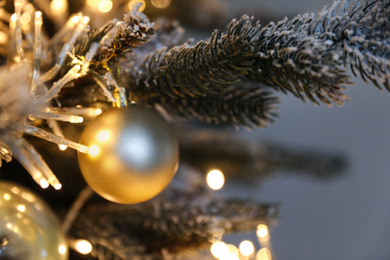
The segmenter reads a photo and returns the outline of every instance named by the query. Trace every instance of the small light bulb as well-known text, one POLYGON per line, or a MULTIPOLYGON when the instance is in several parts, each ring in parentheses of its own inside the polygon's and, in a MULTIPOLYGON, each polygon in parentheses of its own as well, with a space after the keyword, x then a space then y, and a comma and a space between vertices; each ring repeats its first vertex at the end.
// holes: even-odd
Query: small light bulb
POLYGON ((17 210, 21 212, 25 212, 26 210, 26 206, 22 204, 20 204, 17 206, 17 210))
POLYGON ((256 255, 256 260, 272 260, 272 255, 270 251, 266 248, 261 248, 263 249, 260 249, 256 255))
POLYGON ((102 109, 98 108, 94 110, 96 111, 94 113, 96 116, 101 114, 102 113, 102 109))
POLYGON ((54 189, 59 190, 63 187, 62 186, 60 183, 58 183, 54 185, 54 189))
POLYGON ((52 13, 64 12, 68 8, 68 4, 67 0, 52 0, 50 4, 50 9, 52 13))
POLYGON ((45 189, 49 187, 49 183, 45 178, 44 180, 43 178, 39 180, 39 184, 41 187, 41 188, 45 189))
POLYGON ((84 24, 88 24, 90 20, 91 19, 87 16, 84 16, 83 18, 83 22, 84 24))
POLYGON ((64 245, 60 245, 58 249, 59 253, 62 255, 64 255, 67 251, 67 247, 64 245))
POLYGON ((244 256, 249 256, 253 254, 255 249, 253 243, 251 241, 247 240, 243 241, 242 241, 239 246, 240 253, 244 256))
POLYGON ((6 192, 3 196, 4 200, 8 200, 7 201, 11 199, 11 195, 7 193, 6 192))
POLYGON ((92 245, 89 241, 80 239, 75 242, 75 250, 80 253, 85 255, 90 253, 92 250, 92 245))
POLYGON ((71 19, 71 23, 76 24, 80 22, 80 17, 77 15, 73 16, 71 19))
POLYGON ((224 255, 225 255, 229 252, 229 248, 228 247, 224 242, 220 241, 213 243, 210 249, 212 255, 216 258, 220 258, 224 255))
POLYGON ((218 190, 220 189, 224 186, 225 180, 224 174, 221 171, 217 170, 212 170, 207 174, 206 181, 209 187, 214 190, 218 190))
POLYGON ((100 150, 99 146, 95 145, 91 145, 93 146, 90 146, 89 151, 90 152, 88 152, 91 157, 97 157, 99 155, 100 151, 100 150))
POLYGON ((269 233, 267 225, 261 224, 257 226, 257 231, 256 233, 259 238, 263 238, 267 237, 269 233))
POLYGON ((58 145, 58 146, 61 151, 65 151, 68 147, 68 146, 62 144, 58 145))
POLYGON ((20 22, 24 25, 25 25, 29 23, 30 23, 31 19, 31 17, 30 13, 26 12, 22 14, 20 18, 20 22))
POLYGON ((112 1, 110 0, 101 0, 98 5, 98 10, 103 13, 107 13, 108 12, 112 9, 113 5, 112 1))
POLYGON ((152 5, 156 7, 157 8, 163 9, 168 7, 169 6, 171 1, 169 0, 151 0, 152 5))
POLYGON ((100 1, 101 0, 87 0, 86 2, 88 3, 86 4, 92 7, 97 7, 100 1))

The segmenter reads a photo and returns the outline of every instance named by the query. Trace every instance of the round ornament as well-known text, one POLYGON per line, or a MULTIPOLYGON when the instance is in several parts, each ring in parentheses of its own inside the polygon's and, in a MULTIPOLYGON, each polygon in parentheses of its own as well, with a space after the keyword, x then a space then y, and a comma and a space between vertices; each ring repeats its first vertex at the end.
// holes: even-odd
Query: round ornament
POLYGON ((78 158, 81 171, 86 181, 93 190, 103 197, 116 203, 127 204, 139 203, 150 199, 159 194, 170 182, 178 168, 179 154, 178 142, 169 124, 156 111, 135 105, 111 110, 103 113, 90 122, 83 131, 80 143, 88 146, 91 151, 87 154, 79 153, 78 158))
POLYGON ((14 183, 2 181, 0 184, 0 259, 20 260, 18 259, 28 260, 45 259, 50 260, 54 259, 59 260, 64 260, 68 259, 68 249, 65 237, 61 230, 60 225, 55 216, 46 204, 38 197, 30 191, 23 187, 14 183))

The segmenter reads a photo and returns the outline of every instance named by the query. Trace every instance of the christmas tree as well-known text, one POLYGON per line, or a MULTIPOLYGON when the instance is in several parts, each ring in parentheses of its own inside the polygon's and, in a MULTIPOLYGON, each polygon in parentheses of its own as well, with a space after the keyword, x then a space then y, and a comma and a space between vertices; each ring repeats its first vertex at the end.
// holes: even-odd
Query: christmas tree
MULTIPOLYGON (((345 157, 335 153, 297 149, 273 142, 260 142, 234 132, 231 128, 262 128, 277 120, 278 91, 318 105, 343 105, 348 98, 344 93, 345 87, 352 83, 348 70, 369 84, 389 90, 390 16, 390 1, 338 0, 331 6, 317 13, 305 14, 264 24, 247 15, 232 20, 205 40, 197 42, 185 39, 183 27, 176 21, 158 17, 157 9, 166 10, 166 15, 200 12, 208 6, 208 16, 219 18, 214 25, 224 21, 219 1, 201 1, 196 5, 191 1, 113 2, 109 0, 88 1, 83 5, 62 0, 28 2, 16 0, 12 3, 3 2, 1 17, 0 119, 1 125, 0 158, 6 162, 1 168, 0 259, 190 259, 204 259, 213 257, 221 259, 271 259, 273 254, 268 229, 278 223, 279 202, 262 202, 252 199, 217 195, 211 190, 222 188, 225 176, 238 182, 269 178, 277 171, 288 170, 319 179, 328 179, 341 174, 346 165, 345 157), (255 230, 262 249, 255 254, 252 242, 243 242, 238 249, 220 241, 225 234, 255 230), (127 8, 128 12, 119 19, 110 19, 127 8)), ((196 17, 184 16, 183 21, 202 29, 210 27, 210 22, 198 23, 196 17)))

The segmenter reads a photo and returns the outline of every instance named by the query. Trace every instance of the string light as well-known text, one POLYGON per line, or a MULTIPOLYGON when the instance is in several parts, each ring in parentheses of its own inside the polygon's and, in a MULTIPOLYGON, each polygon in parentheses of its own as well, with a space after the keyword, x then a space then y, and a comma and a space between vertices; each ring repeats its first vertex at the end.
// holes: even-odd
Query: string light
POLYGON ((163 9, 168 7, 169 6, 171 1, 169 0, 152 0, 151 2, 153 6, 155 6, 157 8, 163 9))
POLYGON ((52 0, 50 4, 50 8, 51 12, 55 14, 55 13, 64 12, 68 8, 68 4, 67 0, 52 0))
POLYGON ((22 204, 20 204, 17 206, 17 210, 21 212, 25 212, 26 210, 26 206, 22 204))
POLYGON ((140 3, 141 4, 138 10, 138 12, 143 12, 146 6, 146 4, 144 0, 132 0, 128 2, 127 6, 129 10, 133 10, 135 5, 140 3))
POLYGON ((88 5, 92 7, 97 7, 100 1, 101 0, 88 0, 86 1, 87 5, 88 5))
POLYGON ((226 255, 229 251, 228 247, 225 242, 219 241, 214 243, 213 243, 210 249, 212 255, 216 258, 220 258, 224 255, 226 255))
POLYGON ((27 12, 26 12, 22 14, 20 18, 20 23, 21 21, 22 25, 26 25, 26 24, 30 23, 31 19, 31 14, 27 12))
POLYGON ((60 245, 58 249, 58 250, 61 255, 66 254, 67 251, 67 247, 64 245, 60 245))
POLYGON ((210 188, 214 190, 218 190, 222 188, 224 186, 225 180, 224 174, 219 170, 212 170, 207 174, 206 181, 207 183, 210 188))
POLYGON ((68 147, 68 146, 62 144, 58 145, 58 146, 61 151, 65 151, 68 147))
POLYGON ((269 233, 267 225, 261 224, 260 223, 257 227, 257 231, 256 233, 259 238, 265 238, 267 237, 269 233))
POLYGON ((8 200, 7 201, 11 199, 11 195, 9 193, 5 193, 3 196, 4 200, 8 200))
POLYGON ((7 44, 9 39, 9 38, 7 34, 1 31, 0 32, 0 44, 7 44))
POLYGON ((89 241, 81 239, 80 240, 76 240, 75 243, 74 249, 81 254, 85 254, 83 255, 89 254, 92 250, 92 245, 89 241))
POLYGON ((99 146, 95 145, 91 145, 93 146, 90 146, 89 151, 89 155, 92 157, 97 157, 99 155, 100 151, 100 150, 99 146))
POLYGON ((272 260, 272 256, 270 251, 265 247, 265 248, 260 249, 256 255, 256 260, 272 260))
POLYGON ((255 249, 254 246, 252 242, 248 240, 245 240, 241 242, 239 246, 240 253, 244 256, 249 256, 253 254, 255 249))
POLYGON ((102 0, 98 3, 98 7, 97 5, 99 11, 103 13, 107 13, 108 12, 112 9, 113 5, 112 1, 110 0, 102 0))
POLYGON ((45 189, 49 187, 49 183, 46 179, 42 178, 39 180, 39 186, 40 184, 41 188, 45 189))

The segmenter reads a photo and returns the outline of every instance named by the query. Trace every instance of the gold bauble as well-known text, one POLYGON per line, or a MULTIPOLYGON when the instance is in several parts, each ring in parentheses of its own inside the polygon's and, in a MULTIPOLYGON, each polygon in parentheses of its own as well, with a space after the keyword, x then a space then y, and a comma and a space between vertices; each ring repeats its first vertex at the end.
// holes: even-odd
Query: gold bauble
POLYGON ((54 215, 47 205, 38 197, 33 193, 25 188, 17 184, 9 182, 1 181, 0 184, 0 259, 46 260, 64 260, 68 259, 68 249, 64 234, 62 232, 59 223, 54 215))
POLYGON ((169 124, 156 112, 150 109, 134 105, 111 110, 103 113, 90 122, 84 130, 79 142, 91 148, 89 154, 78 153, 78 158, 81 171, 86 181, 93 190, 104 198, 117 203, 130 204, 142 202, 150 199, 159 194, 171 181, 178 167, 179 155, 178 142, 169 124))

